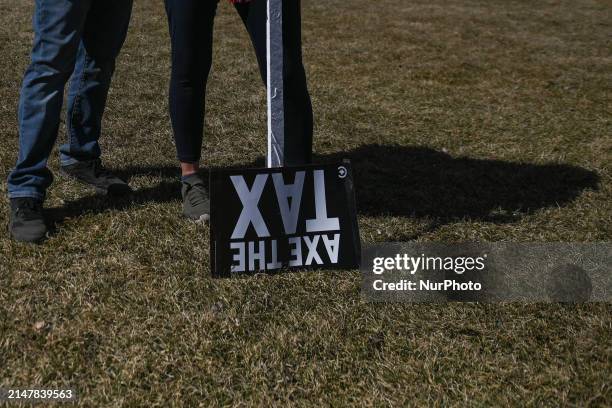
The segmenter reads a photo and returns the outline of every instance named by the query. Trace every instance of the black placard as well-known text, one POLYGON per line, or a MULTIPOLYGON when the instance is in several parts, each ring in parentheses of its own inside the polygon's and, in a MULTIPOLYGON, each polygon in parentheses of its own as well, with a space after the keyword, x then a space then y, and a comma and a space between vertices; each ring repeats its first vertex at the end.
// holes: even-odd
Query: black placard
POLYGON ((210 228, 211 268, 213 277, 226 277, 263 272, 275 272, 288 269, 353 269, 359 266, 361 249, 356 215, 352 172, 349 160, 337 164, 261 169, 213 170, 210 174, 211 212, 210 228))

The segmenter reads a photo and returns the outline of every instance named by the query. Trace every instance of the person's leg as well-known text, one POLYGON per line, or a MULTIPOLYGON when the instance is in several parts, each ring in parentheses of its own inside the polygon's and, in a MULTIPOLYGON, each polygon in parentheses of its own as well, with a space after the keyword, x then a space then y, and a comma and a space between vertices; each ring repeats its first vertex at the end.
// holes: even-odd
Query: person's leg
POLYGON ((205 105, 205 95, 207 79, 212 65, 213 24, 217 6, 217 0, 165 0, 171 40, 172 54, 172 69, 169 96, 170 112, 178 159, 181 165, 182 182, 183 214, 190 219, 205 221, 209 218, 210 204, 204 182, 198 174, 202 146, 205 105))
POLYGON ((67 108, 67 124, 68 142, 60 147, 60 159, 63 166, 69 165, 81 161, 97 160, 101 154, 98 142, 101 132, 101 124, 112 76, 115 69, 115 61, 125 41, 132 9, 132 0, 93 0, 85 23, 75 68, 68 93, 67 108))
POLYGON ((101 153, 98 141, 101 133, 101 125, 107 97, 115 67, 115 62, 126 38, 132 7, 132 0, 93 0, 85 23, 74 72, 68 94, 67 121, 68 142, 60 147, 61 174, 95 189, 96 192, 112 196, 120 196, 128 194, 132 191, 128 184, 103 167, 100 158, 101 153))
MULTIPOLYGON (((285 165, 299 165, 311 163, 312 154, 313 118, 311 101, 308 91, 305 71, 302 60, 301 23, 301 5, 300 0, 283 1, 283 38, 284 68, 285 150, 285 165)), ((267 0, 254 0, 249 3, 237 3, 235 6, 243 21, 251 37, 264 83, 267 77, 266 42, 267 0)))
POLYGON ((205 96, 206 84, 212 63, 213 26, 217 5, 217 0, 165 0, 171 40, 172 53, 172 67, 169 96, 170 115, 173 129, 178 159, 181 163, 182 175, 187 176, 197 172, 201 155, 205 107, 205 96))
POLYGON ((64 88, 74 68, 77 51, 87 14, 91 4, 90 0, 75 1, 71 0, 36 0, 33 22, 34 32, 34 43, 31 56, 31 62, 24 76, 18 111, 19 131, 19 152, 16 164, 8 178, 8 194, 11 199, 28 197, 42 201, 53 177, 47 166, 48 158, 56 140, 59 127, 64 88))

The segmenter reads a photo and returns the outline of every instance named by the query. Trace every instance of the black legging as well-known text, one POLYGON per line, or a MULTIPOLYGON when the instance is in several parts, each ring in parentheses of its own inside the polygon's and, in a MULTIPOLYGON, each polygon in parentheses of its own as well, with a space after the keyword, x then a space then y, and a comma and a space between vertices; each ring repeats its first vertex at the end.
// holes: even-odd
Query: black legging
MULTIPOLYGON (((200 160, 203 135, 206 84, 212 61, 213 26, 217 5, 217 0, 165 0, 166 10, 168 17, 172 48, 172 72, 170 88, 170 112, 176 144, 178 158, 181 162, 194 163, 200 160)), ((285 165, 299 165, 309 163, 311 159, 313 124, 311 100, 308 91, 302 59, 300 0, 287 0, 283 2, 284 62, 285 148, 285 165)), ((267 13, 266 0, 254 0, 250 3, 235 4, 235 6, 249 33, 255 50, 262 79, 266 84, 266 27, 267 13)))

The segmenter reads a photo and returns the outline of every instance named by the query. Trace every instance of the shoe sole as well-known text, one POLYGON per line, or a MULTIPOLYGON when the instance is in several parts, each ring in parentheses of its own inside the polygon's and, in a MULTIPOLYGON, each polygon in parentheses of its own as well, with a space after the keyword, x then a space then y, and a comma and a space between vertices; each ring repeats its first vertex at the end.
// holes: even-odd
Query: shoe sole
POLYGON ((35 245, 40 244, 48 238, 49 238, 49 230, 46 231, 44 235, 38 237, 30 238, 21 237, 21 238, 14 235, 11 230, 10 225, 7 225, 7 227, 8 233, 11 239, 17 242, 24 243, 33 244, 35 245))
POLYGON ((183 213, 183 215, 184 217, 197 223, 205 223, 209 222, 210 218, 210 214, 204 214, 198 217, 195 217, 189 216, 183 213))
POLYGON ((20 239, 11 234, 11 239, 17 242, 29 244, 38 245, 42 244, 47 238, 48 238, 46 233, 45 236, 39 238, 33 239, 20 239))

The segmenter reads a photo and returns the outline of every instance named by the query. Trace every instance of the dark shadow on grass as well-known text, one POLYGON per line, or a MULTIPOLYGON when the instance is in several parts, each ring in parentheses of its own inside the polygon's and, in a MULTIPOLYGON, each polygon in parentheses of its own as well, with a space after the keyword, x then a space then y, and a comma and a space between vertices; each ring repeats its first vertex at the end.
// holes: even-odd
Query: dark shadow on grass
POLYGON ((154 203, 162 203, 180 199, 180 186, 178 182, 163 181, 158 185, 134 191, 131 195, 123 197, 109 197, 101 195, 92 195, 83 197, 73 201, 68 201, 61 207, 45 209, 45 212, 53 230, 59 225, 68 219, 75 218, 87 214, 96 214, 111 210, 125 210, 139 204, 154 203))
MULTIPOLYGON (((455 157, 429 148, 392 145, 365 145, 353 150, 329 155, 315 155, 314 163, 337 162, 345 158, 351 158, 355 179, 358 214, 373 216, 425 217, 434 220, 435 227, 458 220, 471 220, 500 223, 515 222, 523 216, 543 208, 564 206, 574 200, 585 190, 598 190, 599 178, 595 172, 571 165, 559 164, 536 164, 455 157)), ((179 182, 165 181, 159 185, 135 191, 131 197, 120 199, 91 196, 69 202, 63 207, 50 210, 51 219, 57 223, 84 213, 101 212, 111 209, 123 209, 135 204, 151 202, 164 202, 181 199, 179 182)), ((126 179, 139 175, 147 175, 178 180, 178 169, 168 166, 152 167, 133 167, 117 170, 118 175, 126 179)), ((261 167, 265 164, 262 158, 254 162, 248 163, 243 167, 261 167)))
POLYGON ((345 157, 351 159, 354 170, 358 213, 375 216, 379 215, 429 217, 445 221, 468 219, 492 222, 512 222, 524 215, 546 207, 563 206, 574 200, 586 189, 598 190, 599 176, 593 171, 567 164, 537 164, 468 158, 454 157, 446 153, 423 147, 408 147, 396 145, 365 145, 349 152, 317 157, 319 161, 338 161, 345 157))
MULTIPOLYGON (((68 219, 75 218, 85 214, 100 213, 110 210, 123 210, 135 205, 149 203, 161 203, 180 199, 180 186, 178 182, 164 181, 157 185, 137 190, 127 197, 108 197, 101 195, 89 195, 73 201, 67 201, 63 207, 45 209, 48 218, 53 229, 68 219)), ((166 166, 133 166, 121 169, 113 169, 113 173, 124 180, 129 182, 133 177, 146 175, 154 177, 169 178, 178 180, 180 175, 178 167, 166 166)))

